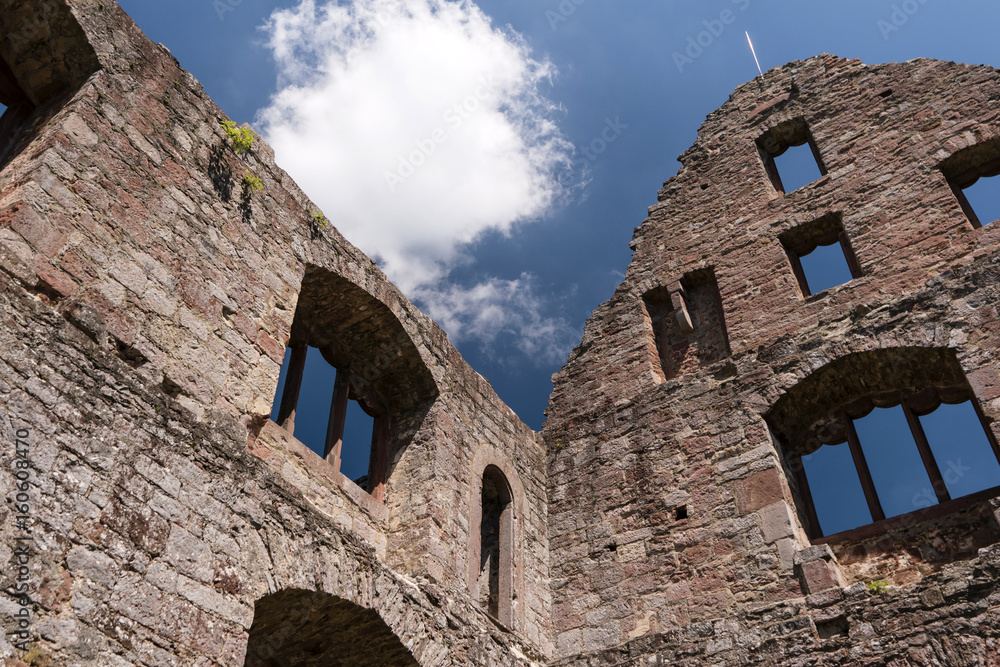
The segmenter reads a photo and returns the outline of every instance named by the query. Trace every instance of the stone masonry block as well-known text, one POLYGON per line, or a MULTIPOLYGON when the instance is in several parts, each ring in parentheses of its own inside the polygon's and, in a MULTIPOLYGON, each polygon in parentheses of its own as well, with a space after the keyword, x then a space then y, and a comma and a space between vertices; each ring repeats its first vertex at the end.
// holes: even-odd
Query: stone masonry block
POLYGON ((829 545, 824 544, 809 547, 796 553, 794 558, 795 564, 799 572, 803 587, 809 595, 832 588, 837 587, 843 588, 847 585, 843 577, 836 557, 829 545))
POLYGON ((795 524, 791 509, 785 501, 779 501, 761 509, 758 514, 760 518, 765 543, 773 543, 780 539, 795 536, 795 524))
POLYGON ((741 514, 752 512, 785 499, 783 492, 783 482, 777 468, 770 468, 753 474, 734 482, 734 492, 738 508, 741 514))
POLYGON ((801 565, 800 570, 803 586, 810 595, 828 589, 836 587, 843 587, 845 582, 840 574, 839 567, 832 563, 824 560, 814 560, 801 565))

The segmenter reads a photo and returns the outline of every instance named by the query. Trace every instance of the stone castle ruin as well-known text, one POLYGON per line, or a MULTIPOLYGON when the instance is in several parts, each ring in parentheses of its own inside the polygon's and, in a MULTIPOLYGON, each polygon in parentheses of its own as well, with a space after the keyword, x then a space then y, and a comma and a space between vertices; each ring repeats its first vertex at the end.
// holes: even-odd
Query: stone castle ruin
POLYGON ((739 88, 707 121, 635 235, 625 282, 588 320, 582 341, 558 375, 541 435, 523 424, 427 318, 324 218, 259 140, 245 148, 221 111, 163 47, 151 43, 113 0, 0 0, 0 342, 0 548, 4 665, 415 665, 535 666, 660 665, 1000 665, 1000 483, 998 347, 1000 343, 1000 227, 979 219, 965 191, 979 179, 1000 173, 1000 75, 996 69, 925 60, 874 66, 826 55, 789 64, 739 88), (306 348, 316 347, 337 371, 324 458, 295 439, 295 412, 306 348), (899 508, 860 420, 877 407, 904 415, 894 456, 915 460, 920 472, 904 492, 927 490, 921 502, 899 508), (960 447, 985 479, 974 488, 947 466, 952 453, 926 427, 929 414, 961 407, 976 437, 960 447), (363 487, 340 473, 347 403, 353 399, 375 420, 369 468, 363 487), (840 252, 850 276, 839 286, 815 290, 807 258, 819 246, 840 252), (821 177, 795 190, 782 184, 782 154, 808 145, 821 177), (868 513, 847 530, 832 530, 830 488, 868 513), (276 420, 269 419, 286 350, 291 350, 276 420), (811 464, 834 455, 848 468, 811 464))

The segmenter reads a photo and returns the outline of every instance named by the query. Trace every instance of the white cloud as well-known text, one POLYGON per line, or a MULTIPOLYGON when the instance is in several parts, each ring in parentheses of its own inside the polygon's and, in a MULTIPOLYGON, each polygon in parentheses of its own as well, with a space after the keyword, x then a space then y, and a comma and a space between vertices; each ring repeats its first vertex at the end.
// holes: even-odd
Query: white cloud
POLYGON ((541 364, 560 364, 565 362, 569 351, 582 335, 563 318, 546 316, 542 314, 551 305, 537 294, 532 278, 526 274, 515 280, 492 279, 469 288, 452 285, 417 290, 417 297, 431 316, 457 340, 475 339, 479 341, 489 356, 497 357, 497 350, 506 346, 509 340, 525 356, 541 364))
MULTIPOLYGON (((264 28, 278 67, 278 91, 257 117, 280 162, 348 239, 375 258, 405 293, 425 304, 448 302, 463 290, 447 285, 449 270, 466 259, 462 250, 488 229, 508 234, 515 224, 541 218, 566 193, 559 179, 569 171, 573 149, 551 118, 558 109, 541 91, 555 73, 550 62, 533 58, 525 42, 512 31, 493 28, 490 18, 468 0, 356 0, 339 4, 302 0, 297 6, 273 13, 264 28)), ((536 313, 509 314, 510 308, 543 307, 537 296, 527 300, 478 301, 483 312, 452 306, 442 324, 456 340, 468 333, 486 339, 490 322, 508 325, 518 319, 535 328, 524 332, 529 340, 546 326, 536 313)), ((494 294, 499 280, 466 290, 469 295, 494 294)))

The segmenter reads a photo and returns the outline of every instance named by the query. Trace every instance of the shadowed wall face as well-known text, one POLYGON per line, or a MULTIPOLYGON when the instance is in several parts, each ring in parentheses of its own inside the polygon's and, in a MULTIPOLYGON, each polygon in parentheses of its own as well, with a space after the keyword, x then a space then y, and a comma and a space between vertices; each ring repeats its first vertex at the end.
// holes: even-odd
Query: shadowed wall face
POLYGON ((250 630, 245 667, 415 667, 419 665, 406 648, 375 611, 364 608, 332 595, 302 590, 287 589, 260 599, 255 606, 254 620, 250 630))

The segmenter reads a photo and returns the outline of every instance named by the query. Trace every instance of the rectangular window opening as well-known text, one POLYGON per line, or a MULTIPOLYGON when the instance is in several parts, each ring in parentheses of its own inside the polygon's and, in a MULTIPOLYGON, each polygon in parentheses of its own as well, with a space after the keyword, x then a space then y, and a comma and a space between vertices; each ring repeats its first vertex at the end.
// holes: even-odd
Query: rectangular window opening
POLYGON ((384 489, 385 449, 388 445, 388 416, 372 416, 370 407, 358 393, 356 382, 348 371, 336 368, 329 363, 318 348, 297 343, 286 348, 270 418, 284 428, 309 449, 329 462, 348 478, 380 499, 384 489))
POLYGON ((862 276, 861 267, 854 253, 847 235, 843 228, 838 214, 829 214, 819 219, 783 233, 780 238, 803 296, 807 297, 846 283, 862 276))
POLYGON ((914 396, 891 408, 874 407, 869 414, 856 419, 844 418, 847 443, 821 445, 817 450, 800 457, 799 490, 813 537, 829 536, 886 519, 907 514, 949 501, 1000 487, 1000 449, 985 425, 981 412, 973 400, 947 404, 936 401, 924 406, 920 415, 914 406, 921 404, 914 396))
POLYGON ((644 298, 645 304, 651 321, 655 344, 663 375, 668 380, 674 378, 678 373, 679 360, 683 359, 687 352, 689 344, 677 325, 674 321, 675 316, 669 291, 663 288, 659 288, 648 293, 644 298))
POLYGON ((305 360, 299 371, 300 378, 296 397, 285 396, 285 388, 289 381, 289 374, 295 375, 292 365, 294 353, 291 345, 286 350, 271 416, 272 420, 285 427, 302 443, 318 455, 323 456, 326 439, 328 417, 330 413, 337 370, 326 361, 318 348, 307 346, 305 360), (279 420, 279 413, 285 400, 294 400, 294 408, 285 407, 289 412, 283 425, 279 420))
POLYGON ((731 352, 719 286, 712 268, 705 268, 686 273, 682 280, 649 291, 643 298, 652 327, 652 333, 664 378, 668 380, 693 372, 729 357, 731 352))
POLYGON ((854 278, 847 259, 847 252, 839 240, 834 243, 826 245, 819 245, 810 253, 798 257, 802 270, 804 282, 803 291, 805 295, 816 294, 836 286, 848 283, 854 278))
POLYGON ((1000 486, 1000 462, 994 452, 985 430, 980 427, 980 419, 975 406, 970 400, 955 405, 943 404, 930 414, 920 416, 919 420, 931 450, 937 462, 944 482, 952 498, 957 498, 1000 486))
POLYGON ((830 535, 868 524, 873 521, 850 447, 846 442, 838 445, 824 445, 814 452, 801 458, 815 514, 819 535, 830 535))
POLYGON ((823 174, 813 153, 811 145, 804 144, 797 146, 792 146, 779 156, 773 157, 777 176, 782 186, 781 191, 786 193, 795 191, 821 178, 823 174))
POLYGON ((371 448, 375 418, 367 414, 356 400, 349 400, 344 429, 342 454, 341 455, 341 472, 363 489, 367 487, 370 464, 371 448))
POLYGON ((758 150, 766 171, 775 191, 783 194, 792 192, 812 183, 824 176, 827 172, 805 120, 800 118, 783 123, 769 131, 757 141, 758 150))
POLYGON ((979 228, 1000 219, 1000 139, 994 139, 967 147, 954 154, 940 163, 939 168, 945 177, 964 213, 974 228, 979 228))
POLYGON ((889 518, 927 507, 938 502, 930 479, 915 443, 902 406, 891 408, 876 408, 867 416, 854 420, 854 425, 870 471, 885 517, 889 518))
POLYGON ((981 177, 973 184, 963 189, 959 190, 960 200, 967 215, 974 226, 980 227, 1000 220, 1000 174, 990 177, 981 177))

